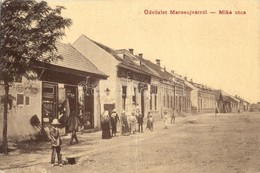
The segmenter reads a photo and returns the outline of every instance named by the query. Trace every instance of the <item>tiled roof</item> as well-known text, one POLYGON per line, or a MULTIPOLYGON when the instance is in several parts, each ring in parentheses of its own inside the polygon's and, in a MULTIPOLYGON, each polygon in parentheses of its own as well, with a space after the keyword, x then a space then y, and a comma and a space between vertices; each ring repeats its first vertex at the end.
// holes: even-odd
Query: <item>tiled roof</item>
POLYGON ((114 58, 120 61, 119 66, 126 67, 129 69, 135 69, 139 71, 140 72, 151 75, 154 75, 154 73, 146 67, 144 65, 140 65, 140 66, 134 63, 134 62, 127 58, 126 59, 122 58, 117 54, 116 50, 115 50, 95 41, 91 40, 92 41, 97 45, 109 53, 113 56, 116 57, 114 58))
POLYGON ((91 62, 74 48, 73 46, 69 44, 65 44, 58 42, 57 41, 56 45, 59 56, 60 54, 63 58, 64 59, 51 63, 51 64, 71 69, 89 73, 104 76, 108 76, 102 72, 91 62))
POLYGON ((173 77, 173 75, 166 71, 164 71, 164 69, 160 67, 156 64, 155 64, 150 61, 143 58, 139 58, 142 59, 140 60, 144 62, 146 66, 156 72, 159 76, 161 78, 165 80, 171 80, 173 77))

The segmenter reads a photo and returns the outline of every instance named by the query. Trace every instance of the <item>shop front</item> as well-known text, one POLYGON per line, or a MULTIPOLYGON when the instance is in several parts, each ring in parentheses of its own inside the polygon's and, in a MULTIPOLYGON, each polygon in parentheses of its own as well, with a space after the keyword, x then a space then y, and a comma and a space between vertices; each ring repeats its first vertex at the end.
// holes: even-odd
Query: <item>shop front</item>
MULTIPOLYGON (((78 115, 82 124, 82 128, 87 129, 92 129, 95 127, 94 120, 94 94, 96 86, 91 85, 99 80, 99 79, 92 77, 81 76, 74 74, 63 74, 59 72, 55 72, 48 69, 44 71, 41 77, 42 85, 42 120, 43 126, 45 126, 54 119, 57 118, 63 124, 65 124, 68 117, 74 114, 78 115), (52 73, 51 77, 48 73, 52 73), (59 75, 53 75, 56 73, 59 75), (83 82, 86 85, 82 85, 83 82), (91 86, 93 87, 86 87, 91 86)), ((68 130, 66 127, 66 133, 68 130)))
POLYGON ((99 81, 108 77, 96 68, 96 67, 69 45, 59 44, 58 47, 58 51, 63 56, 63 60, 59 61, 59 63, 53 64, 46 63, 40 62, 37 65, 37 71, 39 79, 42 83, 42 114, 41 119, 42 125, 46 127, 50 123, 55 119, 58 119, 63 127, 65 127, 65 132, 68 132, 67 125, 67 121, 70 116, 75 115, 79 117, 81 124, 81 128, 87 129, 91 129, 95 128, 99 126, 100 112, 100 105, 98 90, 99 92, 99 81))

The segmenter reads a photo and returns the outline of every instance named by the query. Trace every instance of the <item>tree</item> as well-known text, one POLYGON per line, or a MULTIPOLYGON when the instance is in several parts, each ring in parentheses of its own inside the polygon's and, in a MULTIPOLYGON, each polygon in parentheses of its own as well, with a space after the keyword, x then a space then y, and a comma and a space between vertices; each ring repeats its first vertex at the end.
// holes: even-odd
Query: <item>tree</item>
POLYGON ((31 75, 34 70, 35 62, 40 61, 47 63, 49 63, 63 58, 57 54, 57 49, 54 43, 65 35, 65 28, 70 26, 72 23, 71 19, 63 18, 61 15, 61 11, 66 8, 57 5, 55 8, 51 8, 45 1, 37 2, 34 0, 28 0, 24 1, 18 0, 5 0, 1 5, 1 32, 0 39, 1 37, 0 68, 0 83, 4 86, 5 94, 3 122, 3 142, 2 146, 4 154, 8 154, 7 131, 7 116, 8 112, 7 107, 8 96, 10 87, 17 77, 24 76, 29 79, 34 80, 36 79, 35 75, 31 75), (49 55, 51 56, 44 56, 49 55))

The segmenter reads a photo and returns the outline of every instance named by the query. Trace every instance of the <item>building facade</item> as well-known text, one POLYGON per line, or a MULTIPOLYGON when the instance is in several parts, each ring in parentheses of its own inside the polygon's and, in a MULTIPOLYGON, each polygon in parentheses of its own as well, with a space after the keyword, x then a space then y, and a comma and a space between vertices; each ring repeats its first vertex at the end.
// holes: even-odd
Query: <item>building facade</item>
MULTIPOLYGON (((107 75, 100 71, 87 59, 69 44, 56 43, 57 50, 58 54, 62 56, 63 60, 51 63, 38 62, 35 67, 38 78, 36 81, 30 81, 23 77, 22 80, 15 82, 13 86, 10 89, 10 95, 12 99, 9 104, 8 119, 8 133, 9 137, 33 135, 39 131, 39 129, 31 124, 32 117, 36 116, 40 122, 40 126, 45 127, 55 118, 59 119, 62 115, 68 118, 73 112, 86 120, 84 125, 86 129, 91 128, 99 128, 100 122, 100 104, 98 92, 99 88, 99 81, 107 78, 107 75), (95 83, 96 85, 91 88, 86 89, 83 85, 79 85, 83 82, 84 84, 89 83, 95 83)), ((3 107, 1 106, 0 116, 3 116, 3 107)), ((66 127, 61 131, 66 132, 66 127)), ((3 95, 2 90, 1 91, 1 95, 3 95)), ((3 129, 1 126, 0 131, 3 129)))
POLYGON ((125 50, 127 49, 118 50, 114 50, 102 44, 96 42, 83 35, 73 43, 73 46, 80 52, 89 59, 100 69, 104 72, 109 75, 108 81, 101 81, 100 84, 101 112, 108 110, 110 113, 114 108, 120 116, 123 110, 127 112, 127 115, 130 115, 135 109, 139 108, 144 116, 150 111, 150 98, 151 92, 157 92, 156 87, 151 87, 151 83, 157 83, 151 79, 153 75, 156 75, 145 66, 142 63, 134 54, 133 49, 125 50))

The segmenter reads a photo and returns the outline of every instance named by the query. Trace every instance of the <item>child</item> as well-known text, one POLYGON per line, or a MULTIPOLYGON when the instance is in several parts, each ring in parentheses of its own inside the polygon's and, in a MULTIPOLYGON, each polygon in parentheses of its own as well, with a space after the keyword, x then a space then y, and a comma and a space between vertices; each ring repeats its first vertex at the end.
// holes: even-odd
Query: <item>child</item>
POLYGON ((61 152, 61 139, 59 133, 58 128, 57 128, 60 124, 57 119, 54 119, 51 124, 52 126, 50 130, 50 134, 51 140, 52 149, 51 162, 52 166, 54 166, 55 161, 55 157, 57 153, 58 161, 58 165, 62 166, 62 160, 60 152, 61 152))

